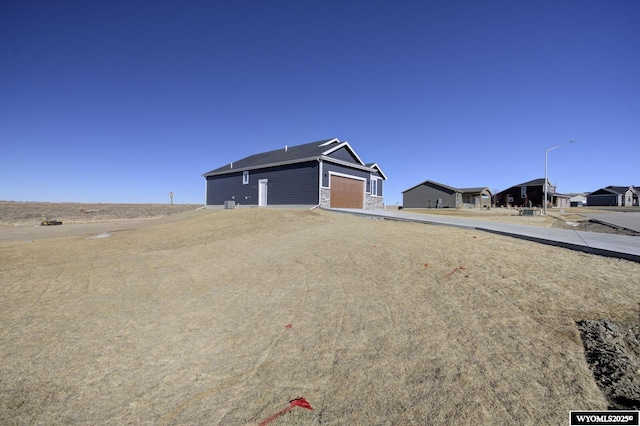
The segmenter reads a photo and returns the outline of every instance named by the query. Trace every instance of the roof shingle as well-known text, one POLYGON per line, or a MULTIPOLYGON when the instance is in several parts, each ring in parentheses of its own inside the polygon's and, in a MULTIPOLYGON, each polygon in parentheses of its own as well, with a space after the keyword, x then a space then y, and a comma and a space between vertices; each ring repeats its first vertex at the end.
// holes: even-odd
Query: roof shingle
POLYGON ((289 147, 286 146, 280 149, 252 155, 205 173, 204 176, 221 173, 236 169, 240 170, 250 168, 271 164, 287 162, 293 162, 304 159, 318 157, 324 152, 334 143, 341 143, 337 138, 333 138, 289 147))

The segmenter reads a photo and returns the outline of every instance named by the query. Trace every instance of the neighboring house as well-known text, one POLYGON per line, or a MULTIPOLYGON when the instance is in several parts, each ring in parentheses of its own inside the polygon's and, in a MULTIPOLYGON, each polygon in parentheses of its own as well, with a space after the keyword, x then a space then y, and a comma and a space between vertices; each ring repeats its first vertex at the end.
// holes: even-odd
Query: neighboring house
POLYGON ((579 207, 586 206, 587 204, 587 198, 585 194, 568 194, 571 196, 569 200, 570 202, 570 206, 573 207, 579 207))
POLYGON ((638 192, 634 186, 609 186, 597 190, 587 195, 587 202, 589 206, 638 206, 638 192))
POLYGON ((486 208, 490 207, 491 193, 488 187, 466 188, 456 188, 429 180, 427 180, 402 192, 403 196, 403 208, 486 208))
POLYGON ((568 195, 556 193, 554 193, 551 197, 551 207, 563 208, 567 208, 571 206, 570 199, 571 197, 568 195))
MULTIPOLYGON (((494 198, 494 205, 504 207, 542 207, 544 196, 544 178, 541 178, 519 184, 497 193, 494 198)), ((547 181, 547 207, 554 207, 565 208, 570 206, 570 196, 556 192, 556 187, 547 181)))
POLYGON ((231 163, 203 174, 206 181, 206 207, 221 206, 232 201, 236 204, 254 206, 309 206, 376 209, 384 208, 383 197, 383 183, 387 178, 376 163, 365 164, 346 141, 342 142, 335 138, 289 147, 285 146, 280 149, 253 155, 231 163))
MULTIPOLYGON (((505 190, 498 192, 494 197, 494 205, 502 207, 534 207, 541 207, 544 196, 544 178, 540 178, 513 186, 505 190)), ((547 189, 549 197, 549 194, 555 193, 555 187, 549 183, 547 189)))

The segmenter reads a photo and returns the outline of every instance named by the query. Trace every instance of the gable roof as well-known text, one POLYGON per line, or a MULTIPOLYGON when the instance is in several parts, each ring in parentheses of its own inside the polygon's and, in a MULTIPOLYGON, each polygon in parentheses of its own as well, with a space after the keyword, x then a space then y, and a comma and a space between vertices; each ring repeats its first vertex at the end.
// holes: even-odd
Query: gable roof
POLYGON ((407 192, 413 189, 423 185, 428 184, 435 186, 438 186, 445 189, 455 192, 460 192, 456 188, 443 184, 430 180, 426 180, 422 182, 407 189, 401 192, 403 193, 407 192))
POLYGON ((486 191, 490 194, 492 194, 492 191, 487 187, 474 187, 472 188, 459 188, 458 190, 463 193, 481 193, 485 191, 486 191))
POLYGON ((426 184, 430 184, 434 186, 438 186, 447 190, 459 193, 480 193, 486 190, 487 191, 491 192, 488 187, 461 188, 456 188, 430 180, 425 181, 420 183, 402 192, 403 193, 407 192, 413 189, 426 184))
POLYGON ((635 188, 632 186, 609 186, 605 189, 607 189, 620 194, 624 194, 628 191, 630 190, 634 193, 636 192, 635 188))
MULTIPOLYGON (((533 180, 514 185, 503 190, 495 194, 496 195, 501 195, 513 188, 522 187, 530 187, 537 186, 544 187, 544 184, 545 178, 539 178, 533 180)), ((549 182, 549 187, 554 188, 556 187, 549 182)), ((554 192, 548 192, 551 194, 554 192)))
POLYGON ((514 185, 514 187, 521 186, 543 186, 544 184, 545 179, 543 178, 539 178, 533 180, 516 185, 514 185))
POLYGON ((344 147, 348 150, 353 157, 357 160, 360 165, 364 165, 365 164, 350 146, 347 142, 340 142, 337 138, 324 143, 318 146, 321 147, 331 146, 332 147, 320 153, 323 155, 328 156, 344 147))
POLYGON ((255 169, 322 159, 335 162, 370 171, 375 168, 383 177, 386 181, 386 177, 377 164, 366 165, 355 152, 347 141, 341 142, 336 138, 332 138, 290 147, 286 146, 279 149, 252 155, 210 171, 203 174, 204 177, 255 169), (351 163, 340 160, 329 158, 332 153, 341 149, 346 148, 357 162, 351 163))
POLYGON ((377 163, 367 163, 366 166, 373 169, 376 169, 385 180, 388 178, 386 176, 378 165, 377 163))
POLYGON ((604 188, 599 189, 589 194, 590 195, 602 195, 603 193, 616 194, 616 195, 620 194, 624 194, 631 189, 632 193, 636 193, 636 189, 632 186, 613 186, 611 185, 604 188))

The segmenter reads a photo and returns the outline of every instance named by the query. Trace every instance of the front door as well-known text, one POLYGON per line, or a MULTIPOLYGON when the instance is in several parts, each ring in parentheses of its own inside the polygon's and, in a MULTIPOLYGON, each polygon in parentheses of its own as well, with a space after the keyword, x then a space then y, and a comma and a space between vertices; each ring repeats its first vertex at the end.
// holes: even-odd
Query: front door
POLYGON ((258 188, 258 206, 266 206, 267 204, 267 187, 268 179, 260 179, 258 182, 259 187, 258 188))

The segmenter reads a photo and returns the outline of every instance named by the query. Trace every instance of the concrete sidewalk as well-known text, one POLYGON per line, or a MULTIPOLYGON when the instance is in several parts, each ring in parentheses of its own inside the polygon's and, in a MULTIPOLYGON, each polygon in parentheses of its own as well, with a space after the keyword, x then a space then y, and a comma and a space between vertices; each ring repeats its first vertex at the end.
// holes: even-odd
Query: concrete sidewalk
POLYGON ((453 217, 395 211, 348 209, 337 209, 333 208, 326 210, 331 211, 391 220, 406 221, 439 225, 452 226, 489 232, 561 247, 593 254, 624 259, 640 263, 640 237, 569 230, 536 226, 531 226, 453 217))

